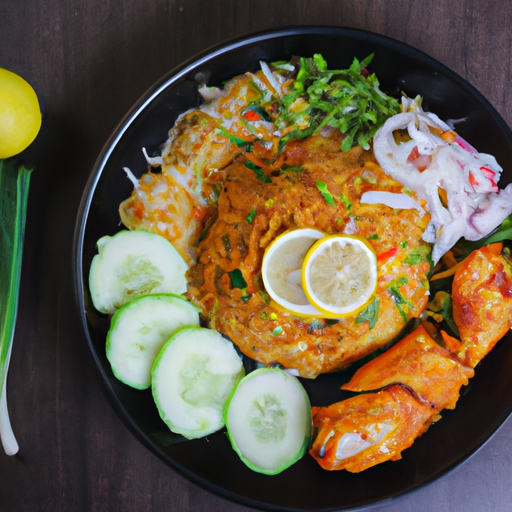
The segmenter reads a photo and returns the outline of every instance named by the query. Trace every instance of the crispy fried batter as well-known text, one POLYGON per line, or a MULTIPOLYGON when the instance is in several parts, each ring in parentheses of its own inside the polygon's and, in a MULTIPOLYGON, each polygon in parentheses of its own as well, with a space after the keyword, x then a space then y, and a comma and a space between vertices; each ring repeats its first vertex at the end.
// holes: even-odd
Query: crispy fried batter
POLYGON ((509 257, 501 253, 502 243, 488 245, 472 252, 462 263, 455 275, 452 287, 453 315, 463 343, 459 355, 467 365, 474 367, 485 357, 512 326, 512 264, 509 257))
POLYGON ((395 384, 377 393, 362 394, 326 407, 312 407, 313 425, 318 431, 310 453, 324 469, 332 471, 345 469, 350 472, 357 473, 382 462, 400 459, 402 451, 410 447, 419 436, 425 432, 430 424, 438 419, 436 411, 415 399, 407 389, 395 384))
POLYGON ((285 367, 297 369, 301 376, 312 378, 321 373, 339 370, 381 347, 399 334, 409 319, 419 316, 426 306, 428 285, 426 275, 430 267, 426 257, 430 248, 420 239, 429 217, 414 210, 395 210, 383 205, 360 204, 359 200, 364 191, 379 190, 400 193, 404 190, 400 184, 383 173, 370 152, 355 148, 346 153, 340 151, 340 134, 336 131, 328 131, 321 134, 289 143, 286 148, 281 170, 273 170, 262 165, 259 170, 245 160, 243 156, 225 170, 226 178, 219 198, 217 215, 197 251, 197 264, 188 272, 189 286, 188 297, 202 308, 210 326, 225 334, 249 357, 266 364, 279 363, 285 367), (314 227, 330 234, 337 233, 356 234, 366 238, 373 247, 378 257, 379 277, 376 298, 371 308, 357 317, 347 317, 337 321, 301 318, 277 309, 271 304, 263 287, 260 272, 264 250, 275 237, 290 228, 314 227), (336 202, 331 207, 317 188, 317 181, 324 182, 336 202))
POLYGON ((357 371, 349 382, 341 387, 345 390, 356 391, 367 391, 379 389, 391 384, 403 384, 410 388, 423 403, 439 411, 445 408, 454 409, 459 396, 460 388, 468 383, 474 374, 474 370, 464 364, 447 350, 439 345, 429 336, 424 327, 420 325, 407 336, 385 352, 366 364, 357 371))

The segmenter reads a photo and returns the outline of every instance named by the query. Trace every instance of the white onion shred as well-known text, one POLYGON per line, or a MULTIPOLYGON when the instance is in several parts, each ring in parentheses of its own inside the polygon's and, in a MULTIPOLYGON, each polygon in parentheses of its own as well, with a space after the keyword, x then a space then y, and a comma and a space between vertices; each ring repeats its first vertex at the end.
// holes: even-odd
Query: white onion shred
POLYGON ((223 93, 221 89, 217 87, 209 87, 205 85, 202 85, 198 90, 198 91, 204 100, 210 102, 208 101, 213 101, 222 97, 223 93))
POLYGON ((145 147, 144 148, 143 146, 142 151, 147 162, 150 166, 155 167, 161 166, 165 165, 163 158, 161 156, 157 157, 149 157, 149 156, 145 147))
POLYGON ((282 98, 283 94, 282 93, 280 84, 274 76, 268 65, 268 64, 263 61, 259 61, 263 73, 276 93, 278 94, 279 98, 282 98))
POLYGON ((383 204, 394 209, 415 209, 419 211, 421 216, 425 215, 425 211, 422 207, 419 202, 414 199, 410 196, 404 193, 395 193, 384 191, 367 191, 361 197, 360 202, 366 204, 383 204))
POLYGON ((123 169, 125 172, 128 178, 132 183, 134 187, 136 190, 140 188, 140 185, 137 179, 128 167, 123 167, 123 169))
POLYGON ((434 244, 432 256, 435 263, 462 237, 472 241, 481 239, 501 224, 504 219, 512 213, 512 183, 501 191, 497 186, 502 170, 493 156, 479 152, 458 135, 449 143, 438 134, 451 130, 449 126, 434 114, 423 111, 416 101, 402 102, 403 112, 388 119, 375 135, 373 145, 375 157, 385 173, 415 192, 419 200, 425 200, 431 219, 423 235, 423 240, 434 244), (394 137, 394 131, 406 129, 411 139, 398 143, 394 137), (448 201, 446 205, 440 198, 444 195, 448 201))

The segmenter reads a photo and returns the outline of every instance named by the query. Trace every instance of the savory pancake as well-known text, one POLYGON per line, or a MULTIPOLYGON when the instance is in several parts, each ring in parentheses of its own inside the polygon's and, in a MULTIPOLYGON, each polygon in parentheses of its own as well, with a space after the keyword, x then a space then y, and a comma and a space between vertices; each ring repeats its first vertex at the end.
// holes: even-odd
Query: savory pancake
POLYGON ((313 378, 319 374, 339 370, 381 347, 400 334, 409 320, 419 316, 425 308, 428 300, 429 245, 420 240, 430 217, 423 210, 392 208, 383 204, 361 203, 362 194, 371 191, 388 192, 399 195, 410 194, 400 183, 384 174, 371 153, 356 146, 348 152, 340 151, 341 134, 336 130, 324 130, 313 136, 286 144, 279 168, 266 166, 263 158, 256 166, 253 158, 243 154, 232 164, 223 170, 224 181, 213 216, 204 220, 207 227, 197 249, 197 262, 188 272, 189 287, 188 298, 200 306, 209 326, 229 337, 245 355, 266 365, 277 364, 296 370, 301 376, 313 378), (276 308, 266 293, 261 280, 261 265, 265 249, 275 238, 286 230, 306 227, 316 228, 328 234, 353 234, 367 239, 376 253, 379 271, 378 284, 374 300, 362 313, 337 320, 316 319, 300 317, 276 308), (318 182, 324 183, 331 196, 329 202, 319 189, 318 182))

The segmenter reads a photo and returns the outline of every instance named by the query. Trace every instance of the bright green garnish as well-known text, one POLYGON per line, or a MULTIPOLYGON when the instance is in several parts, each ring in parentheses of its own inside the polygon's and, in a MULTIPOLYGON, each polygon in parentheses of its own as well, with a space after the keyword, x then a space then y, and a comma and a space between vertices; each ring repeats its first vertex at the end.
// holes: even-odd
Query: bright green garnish
POLYGON ((283 147, 289 140, 306 137, 320 130, 326 125, 338 129, 345 135, 341 147, 344 152, 357 145, 369 150, 369 141, 387 118, 401 111, 397 101, 380 90, 378 80, 374 74, 368 74, 366 68, 373 58, 373 53, 360 63, 356 58, 348 69, 340 70, 328 70, 326 61, 317 53, 313 58, 301 58, 299 71, 294 84, 294 91, 284 96, 276 123, 279 129, 291 126, 296 128, 281 138, 280 146, 283 147))

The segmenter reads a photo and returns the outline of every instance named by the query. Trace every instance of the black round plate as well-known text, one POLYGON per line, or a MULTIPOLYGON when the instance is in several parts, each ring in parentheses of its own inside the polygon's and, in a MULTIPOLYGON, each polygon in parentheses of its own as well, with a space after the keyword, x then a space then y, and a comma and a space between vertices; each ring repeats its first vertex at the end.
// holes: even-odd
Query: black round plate
MULTIPOLYGON (((198 484, 229 499, 257 508, 284 511, 325 511, 355 509, 394 498, 433 481, 453 469, 480 448, 507 418, 512 409, 512 351, 511 334, 501 341, 476 370, 476 375, 463 391, 455 411, 444 411, 442 420, 435 424, 404 453, 400 461, 385 463, 359 474, 344 472, 326 472, 308 455, 283 473, 271 477, 257 474, 246 467, 231 448, 225 432, 221 431, 205 439, 189 441, 169 431, 159 417, 150 392, 131 389, 115 379, 105 356, 105 340, 110 320, 96 311, 91 303, 87 282, 90 263, 96 251, 96 242, 101 236, 115 234, 120 228, 118 205, 131 193, 131 184, 122 170, 127 165, 138 177, 148 168, 140 148, 145 147, 151 156, 165 140, 168 131, 180 113, 199 104, 198 81, 218 85, 238 74, 259 69, 259 61, 289 60, 293 55, 306 56, 321 52, 331 69, 348 67, 356 56, 360 61, 372 53, 376 54, 368 70, 377 74, 383 91, 394 94, 423 95, 425 109, 433 111, 443 119, 466 119, 456 127, 459 133, 482 152, 494 154, 502 165, 512 160, 512 133, 498 113, 483 96, 463 79, 424 53, 397 41, 368 32, 345 28, 323 27, 298 27, 251 35, 209 50, 170 72, 151 88, 124 118, 99 157, 86 187, 77 220, 74 251, 74 270, 77 298, 88 343, 109 397, 120 416, 139 439, 170 466, 198 484)), ((302 381, 314 405, 328 405, 345 397, 338 387, 349 379, 350 371, 343 374, 321 376, 313 381, 302 381)), ((505 169, 500 186, 511 181, 512 171, 505 169)))

